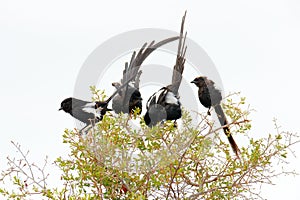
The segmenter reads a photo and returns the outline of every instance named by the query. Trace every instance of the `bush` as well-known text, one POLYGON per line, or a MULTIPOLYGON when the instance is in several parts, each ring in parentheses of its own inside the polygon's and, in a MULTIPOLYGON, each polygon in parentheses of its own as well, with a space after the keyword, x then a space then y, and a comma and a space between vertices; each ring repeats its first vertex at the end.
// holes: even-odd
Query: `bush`
MULTIPOLYGON (((77 129, 64 131, 63 142, 71 148, 67 158, 58 157, 55 162, 62 172, 61 178, 64 188, 47 188, 47 174, 44 170, 48 160, 42 168, 30 163, 18 144, 13 143, 21 155, 21 159, 8 159, 9 168, 1 174, 1 183, 13 183, 13 189, 7 189, 4 185, 0 187, 0 194, 9 199, 30 199, 34 196, 50 199, 165 199, 260 199, 258 184, 272 184, 271 179, 279 175, 288 174, 296 174, 293 172, 279 171, 273 167, 273 163, 285 166, 285 161, 291 146, 300 141, 293 133, 280 131, 275 121, 276 134, 271 134, 266 138, 254 139, 249 137, 248 144, 241 148, 240 159, 236 158, 232 152, 221 127, 217 127, 209 116, 199 113, 199 123, 195 126, 189 112, 185 111, 178 129, 173 122, 169 121, 151 128, 147 127, 141 117, 137 116, 138 110, 131 118, 127 115, 122 114, 115 116, 107 114, 103 120, 85 134, 80 134, 77 129), (131 121, 136 119, 141 121, 138 128, 132 125, 131 121)), ((249 118, 251 110, 245 105, 245 98, 234 95, 227 99, 223 107, 231 120, 230 127, 232 134, 244 139, 252 127, 249 118)))

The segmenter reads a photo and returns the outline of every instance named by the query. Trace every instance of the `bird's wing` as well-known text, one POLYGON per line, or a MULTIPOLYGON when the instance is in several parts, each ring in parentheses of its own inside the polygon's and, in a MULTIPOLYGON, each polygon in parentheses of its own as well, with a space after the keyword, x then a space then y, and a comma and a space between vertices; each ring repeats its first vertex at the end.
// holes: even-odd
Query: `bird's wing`
POLYGON ((149 110, 150 106, 155 105, 153 104, 157 104, 157 102, 156 102, 158 97, 157 96, 157 92, 155 93, 151 96, 149 98, 146 104, 146 109, 149 110))
POLYGON ((159 104, 163 106, 165 106, 167 102, 166 101, 167 94, 170 92, 170 89, 166 87, 161 88, 157 93, 156 91, 157 100, 157 104, 159 104))
POLYGON ((140 67, 145 60, 153 51, 162 46, 166 44, 176 40, 180 38, 176 35, 175 37, 171 37, 161 41, 155 44, 155 43, 154 39, 147 47, 147 43, 144 43, 144 44, 138 52, 134 51, 131 57, 130 63, 126 62, 125 64, 125 68, 123 71, 123 77, 121 81, 122 84, 127 81, 129 77, 135 77, 133 78, 134 86, 135 88, 139 88, 140 77, 142 72, 140 69, 140 67))
POLYGON ((89 119, 95 119, 95 106, 94 108, 95 103, 93 103, 93 106, 76 106, 72 107, 72 112, 70 113, 73 117, 82 122, 88 124, 90 123, 89 119))
POLYGON ((184 35, 183 36, 185 18, 186 16, 186 11, 182 19, 180 34, 178 48, 177 53, 176 62, 173 69, 172 82, 172 83, 168 88, 172 90, 175 95, 179 95, 178 94, 179 87, 182 79, 182 74, 184 69, 186 49, 187 48, 185 44, 187 32, 186 34, 186 31, 184 35))
POLYGON ((72 100, 72 107, 83 107, 90 104, 91 102, 92 104, 92 102, 81 100, 73 97, 72 100))
POLYGON ((157 100, 157 104, 159 104, 163 106, 165 106, 167 104, 173 104, 180 105, 178 97, 167 87, 164 87, 160 89, 156 94, 158 96, 157 100))
POLYGON ((151 106, 155 104, 159 104, 163 106, 165 106, 166 102, 165 101, 167 95, 170 90, 166 87, 162 87, 161 89, 156 92, 151 96, 149 98, 146 105, 147 111, 150 107, 151 106))
POLYGON ((206 96, 210 96, 211 102, 211 103, 213 106, 219 104, 222 100, 222 95, 220 90, 216 88, 214 81, 207 79, 206 82, 207 87, 207 91, 206 91, 208 95, 206 96))

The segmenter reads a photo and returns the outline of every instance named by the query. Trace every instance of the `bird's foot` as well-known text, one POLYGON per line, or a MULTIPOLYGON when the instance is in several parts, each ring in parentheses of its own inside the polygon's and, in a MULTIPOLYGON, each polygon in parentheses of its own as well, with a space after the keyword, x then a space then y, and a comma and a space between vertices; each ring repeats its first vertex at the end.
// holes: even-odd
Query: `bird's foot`
POLYGON ((174 125, 174 128, 176 128, 178 127, 178 125, 175 119, 174 123, 173 127, 174 125))
POLYGON ((94 125, 90 124, 88 125, 87 125, 81 129, 80 128, 79 133, 82 137, 82 135, 86 135, 93 127, 93 126, 94 125))
POLYGON ((208 114, 210 117, 211 113, 209 109, 207 112, 207 116, 208 114))

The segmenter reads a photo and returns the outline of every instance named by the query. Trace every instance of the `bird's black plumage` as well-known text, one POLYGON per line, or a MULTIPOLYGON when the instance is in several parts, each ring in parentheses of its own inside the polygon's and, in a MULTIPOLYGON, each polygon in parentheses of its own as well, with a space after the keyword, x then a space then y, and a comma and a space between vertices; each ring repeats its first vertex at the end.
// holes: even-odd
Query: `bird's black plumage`
POLYGON ((139 86, 140 78, 142 71, 140 68, 142 64, 145 60, 153 51, 162 46, 175 40, 179 39, 178 35, 177 37, 172 37, 161 41, 155 44, 155 41, 152 41, 147 47, 147 43, 144 44, 137 54, 134 50, 129 65, 126 61, 125 65, 125 69, 123 71, 123 76, 120 83, 116 82, 112 83, 113 87, 119 88, 121 84, 127 81, 129 77, 134 77, 128 86, 119 91, 119 93, 113 98, 112 105, 113 110, 117 113, 132 113, 135 108, 139 108, 141 114, 142 108, 142 99, 141 94, 139 90, 139 86))
POLYGON ((164 120, 176 120, 180 118, 182 114, 181 109, 181 104, 178 97, 167 87, 162 87, 159 91, 155 93, 148 99, 146 107, 147 111, 144 117, 145 122, 148 126, 152 126, 164 120))
POLYGON ((197 77, 191 82, 193 83, 199 88, 198 91, 198 95, 200 102, 204 107, 208 108, 208 113, 210 116, 210 111, 209 111, 212 106, 220 104, 222 97, 221 92, 217 89, 215 87, 214 82, 208 79, 206 78, 208 77, 197 77))
POLYGON ((68 98, 67 98, 61 102, 61 108, 58 110, 62 110, 69 114, 78 120, 86 124, 90 124, 92 122, 89 120, 94 120, 98 121, 100 118, 96 116, 96 103, 94 102, 90 102, 81 100, 76 98, 70 97, 68 98))
MULTIPOLYGON (((239 153, 240 151, 237 145, 230 132, 230 130, 228 126, 228 122, 223 110, 221 106, 222 96, 220 90, 219 90, 215 87, 215 83, 211 80, 210 81, 207 77, 201 76, 196 78, 190 83, 194 83, 198 88, 198 94, 199 100, 202 105, 210 110, 211 107, 213 107, 216 113, 221 126, 223 126, 223 130, 226 135, 233 150, 235 154, 239 157, 239 153)), ((210 114, 209 110, 207 114, 210 114)))
POLYGON ((109 109, 108 106, 109 103, 116 94, 129 83, 132 79, 132 77, 131 77, 112 94, 107 100, 103 101, 99 101, 93 102, 85 101, 72 97, 67 98, 61 102, 61 106, 59 110, 62 110, 68 113, 76 119, 86 124, 87 127, 93 120, 95 123, 102 120, 107 111, 112 111, 112 109, 109 109))
POLYGON ((172 80, 172 84, 162 88, 157 92, 155 93, 148 99, 146 107, 147 111, 144 117, 145 122, 148 126, 152 126, 164 120, 176 120, 180 118, 182 114, 181 109, 181 104, 179 100, 178 92, 179 88, 182 78, 182 74, 184 69, 185 59, 186 48, 185 44, 186 34, 183 36, 184 23, 186 14, 186 12, 182 19, 180 34, 177 54, 176 61, 173 70, 172 80))

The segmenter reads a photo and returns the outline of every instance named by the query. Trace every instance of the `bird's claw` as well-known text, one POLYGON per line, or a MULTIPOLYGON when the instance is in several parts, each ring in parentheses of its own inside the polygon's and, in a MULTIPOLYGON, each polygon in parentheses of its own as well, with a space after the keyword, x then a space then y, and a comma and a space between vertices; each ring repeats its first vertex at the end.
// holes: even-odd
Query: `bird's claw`
POLYGON ((207 115, 211 116, 210 110, 208 110, 207 113, 207 115))

